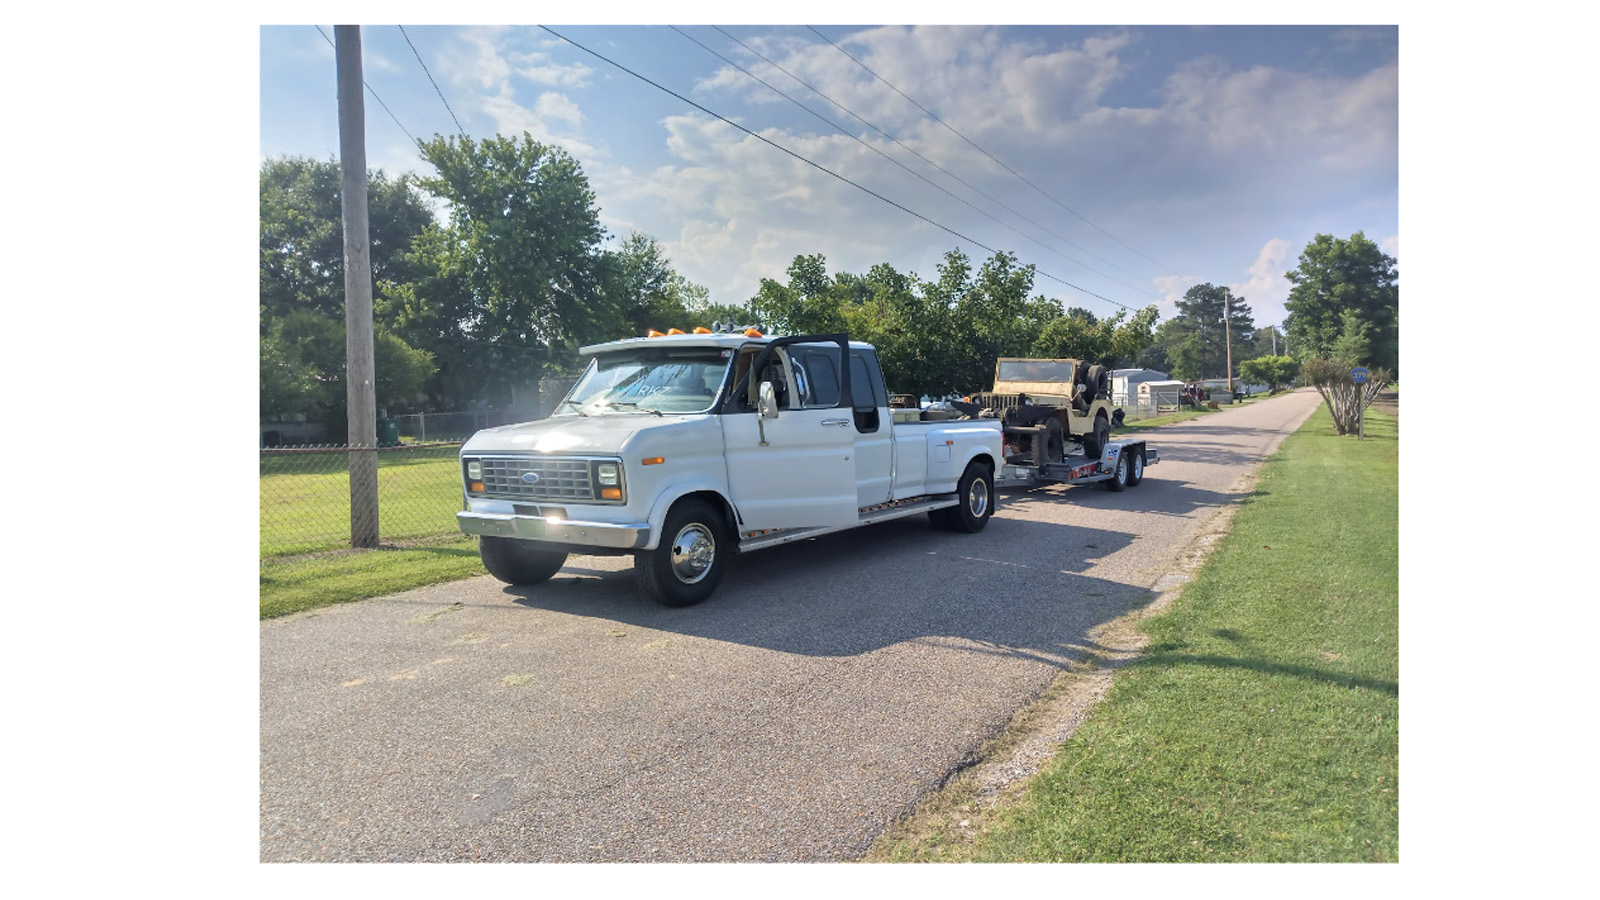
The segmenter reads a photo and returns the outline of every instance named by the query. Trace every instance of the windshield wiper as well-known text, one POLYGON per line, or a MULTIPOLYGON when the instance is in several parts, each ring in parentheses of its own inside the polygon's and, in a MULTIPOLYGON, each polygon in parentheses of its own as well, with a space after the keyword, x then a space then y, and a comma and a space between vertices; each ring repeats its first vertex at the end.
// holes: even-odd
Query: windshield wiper
POLYGON ((649 408, 641 408, 637 401, 607 401, 600 406, 603 408, 613 408, 630 407, 638 411, 651 413, 657 416, 663 416, 663 414, 659 409, 649 408))

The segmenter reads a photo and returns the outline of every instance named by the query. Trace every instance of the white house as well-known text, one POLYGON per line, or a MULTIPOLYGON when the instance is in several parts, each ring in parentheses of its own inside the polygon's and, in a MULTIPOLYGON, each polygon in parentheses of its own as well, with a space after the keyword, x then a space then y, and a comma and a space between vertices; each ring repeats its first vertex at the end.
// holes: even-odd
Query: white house
POLYGON ((1114 369, 1111 375, 1111 401, 1114 406, 1135 403, 1139 396, 1138 385, 1146 382, 1167 380, 1169 375, 1158 371, 1140 368, 1114 369))
POLYGON ((1138 383, 1136 401, 1141 408, 1154 409, 1179 406, 1181 394, 1185 386, 1184 382, 1173 380, 1153 380, 1138 383))

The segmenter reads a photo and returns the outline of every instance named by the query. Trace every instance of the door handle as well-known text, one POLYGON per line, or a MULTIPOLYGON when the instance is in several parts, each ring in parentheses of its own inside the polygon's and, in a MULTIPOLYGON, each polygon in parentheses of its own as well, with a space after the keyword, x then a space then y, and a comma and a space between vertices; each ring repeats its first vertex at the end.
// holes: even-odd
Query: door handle
POLYGON ((838 426, 842 427, 849 424, 849 419, 831 419, 822 421, 820 425, 827 426, 838 426))

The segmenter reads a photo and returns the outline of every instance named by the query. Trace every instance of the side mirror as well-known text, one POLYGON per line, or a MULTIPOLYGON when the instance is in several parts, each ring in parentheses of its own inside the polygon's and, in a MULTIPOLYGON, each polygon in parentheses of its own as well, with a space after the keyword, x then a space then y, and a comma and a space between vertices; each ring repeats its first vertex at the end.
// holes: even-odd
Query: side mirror
POLYGON ((764 418, 777 418, 779 413, 774 387, 771 381, 765 381, 760 384, 759 393, 759 402, 758 406, 760 415, 764 418))

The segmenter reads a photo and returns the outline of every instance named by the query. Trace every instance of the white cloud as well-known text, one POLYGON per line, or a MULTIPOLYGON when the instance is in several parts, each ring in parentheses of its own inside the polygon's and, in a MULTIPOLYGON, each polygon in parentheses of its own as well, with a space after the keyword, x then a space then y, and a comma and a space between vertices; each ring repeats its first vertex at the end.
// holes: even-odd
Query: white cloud
POLYGON ((1258 326, 1281 325, 1286 315, 1284 304, 1292 285, 1282 275, 1293 267, 1293 261, 1298 255, 1297 249, 1287 239, 1273 238, 1265 243, 1248 269, 1249 277, 1244 283, 1227 285, 1233 294, 1243 298, 1251 307, 1258 326))
POLYGON ((583 116, 577 105, 569 98, 561 93, 547 92, 540 95, 535 104, 535 113, 540 117, 546 119, 560 119, 576 125, 582 122, 583 116))

